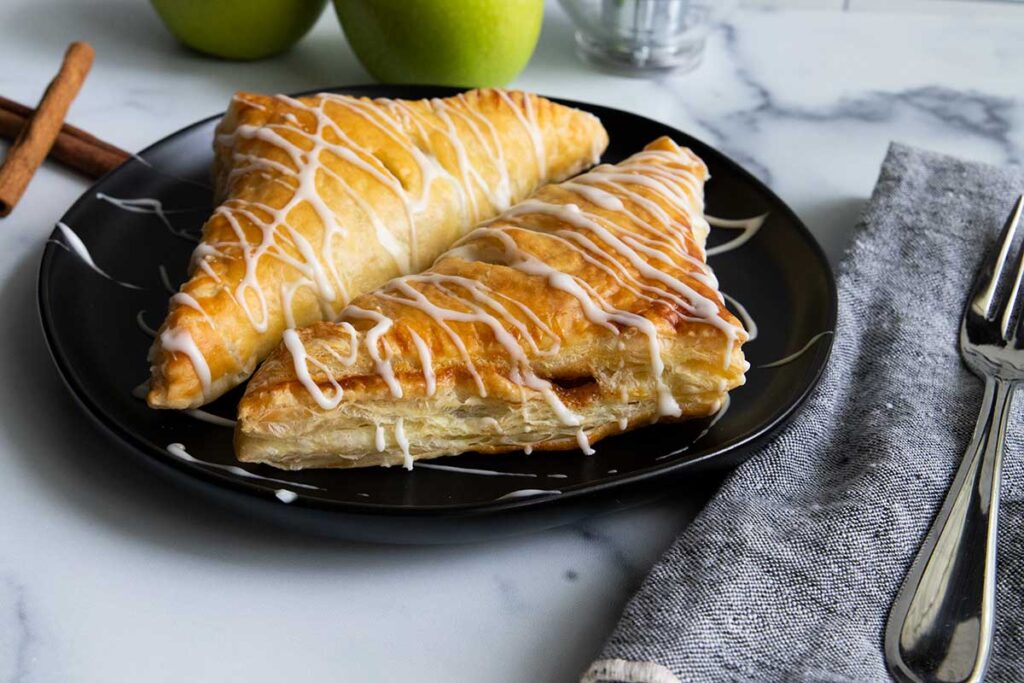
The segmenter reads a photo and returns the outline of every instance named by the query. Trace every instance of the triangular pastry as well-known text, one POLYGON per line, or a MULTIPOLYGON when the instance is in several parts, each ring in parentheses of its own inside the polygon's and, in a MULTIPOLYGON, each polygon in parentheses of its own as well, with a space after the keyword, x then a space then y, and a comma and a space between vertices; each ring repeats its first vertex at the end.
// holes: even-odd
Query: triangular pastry
POLYGON ((147 401, 154 407, 187 408, 207 403, 245 380, 279 342, 284 329, 334 317, 353 298, 396 276, 421 270, 473 226, 531 194, 540 184, 568 177, 595 163, 609 140, 597 117, 528 93, 480 89, 449 98, 412 101, 358 98, 329 94, 297 98, 238 94, 216 131, 214 177, 219 205, 204 227, 190 266, 190 278, 171 299, 169 312, 151 350, 152 379, 147 401))
POLYGON ((467 451, 498 452, 522 449, 589 449, 597 439, 658 421, 708 416, 721 408, 729 390, 743 383, 748 365, 740 348, 748 335, 726 307, 704 253, 708 226, 703 216, 703 186, 708 171, 699 157, 665 137, 616 166, 603 165, 570 181, 541 188, 536 195, 474 230, 421 274, 401 277, 353 301, 336 321, 290 331, 252 379, 240 406, 235 448, 239 459, 288 469, 401 464, 467 451))

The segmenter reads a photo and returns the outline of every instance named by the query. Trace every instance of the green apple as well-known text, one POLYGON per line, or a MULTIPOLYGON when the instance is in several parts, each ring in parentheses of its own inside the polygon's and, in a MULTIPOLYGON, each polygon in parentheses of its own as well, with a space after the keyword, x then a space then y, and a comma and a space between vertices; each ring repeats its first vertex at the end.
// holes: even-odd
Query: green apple
POLYGON ((503 86, 513 79, 526 65, 536 45, 543 17, 543 0, 334 0, 334 5, 348 41, 365 68, 379 81, 395 83, 420 83, 470 87, 503 86))
POLYGON ((184 44, 198 51, 227 59, 248 60, 261 59, 284 51, 292 46, 310 30, 324 9, 327 0, 151 0, 155 9, 173 35, 184 44))

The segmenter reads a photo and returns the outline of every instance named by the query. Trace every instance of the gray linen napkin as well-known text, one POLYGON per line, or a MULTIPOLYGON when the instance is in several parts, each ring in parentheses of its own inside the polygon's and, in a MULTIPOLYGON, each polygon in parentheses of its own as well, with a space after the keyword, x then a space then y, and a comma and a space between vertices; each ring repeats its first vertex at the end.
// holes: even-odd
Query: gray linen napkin
MULTIPOLYGON (((832 359, 821 384, 797 419, 767 447, 729 476, 720 491, 664 555, 628 605, 616 629, 584 680, 665 683, 682 681, 889 681, 883 658, 883 631, 891 601, 938 507, 969 440, 980 403, 981 383, 962 366, 957 349, 959 318, 974 273, 1024 185, 1024 171, 979 165, 894 144, 888 152, 875 190, 838 275, 840 312, 832 359)), ((1004 461, 998 564, 997 629, 988 681, 1024 681, 1024 465, 1021 461, 1023 397, 1018 397, 1004 461)))

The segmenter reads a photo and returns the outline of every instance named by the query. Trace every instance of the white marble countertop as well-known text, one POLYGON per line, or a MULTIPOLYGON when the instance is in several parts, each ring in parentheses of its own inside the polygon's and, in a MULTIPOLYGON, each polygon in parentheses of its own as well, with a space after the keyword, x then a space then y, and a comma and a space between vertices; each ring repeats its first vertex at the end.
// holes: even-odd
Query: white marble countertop
MULTIPOLYGON (((136 465, 86 420, 63 388, 42 343, 35 307, 35 276, 42 245, 56 220, 87 185, 82 179, 53 165, 45 166, 13 215, 0 226, 0 482, 0 681, 28 683, 67 681, 438 681, 537 682, 573 680, 597 651, 631 590, 699 504, 691 494, 532 536, 455 547, 383 547, 312 538, 258 523, 177 489, 136 465)), ((1024 48, 1024 6, 940 1, 792 0, 797 9, 743 9, 711 41, 705 64, 692 75, 637 81, 593 72, 574 58, 570 25, 552 5, 535 58, 515 85, 540 92, 633 110, 679 127, 718 146, 768 182, 805 220, 837 261, 891 139, 1000 164, 1024 160, 1024 48)), ((127 149, 138 149, 182 126, 222 109, 233 90, 294 91, 369 81, 348 50, 330 10, 299 48, 274 61, 246 64, 209 61, 178 48, 145 2, 135 1, 7 0, 0 4, 0 94, 34 103, 69 41, 81 38, 94 43, 98 61, 70 115, 73 122, 127 149)))

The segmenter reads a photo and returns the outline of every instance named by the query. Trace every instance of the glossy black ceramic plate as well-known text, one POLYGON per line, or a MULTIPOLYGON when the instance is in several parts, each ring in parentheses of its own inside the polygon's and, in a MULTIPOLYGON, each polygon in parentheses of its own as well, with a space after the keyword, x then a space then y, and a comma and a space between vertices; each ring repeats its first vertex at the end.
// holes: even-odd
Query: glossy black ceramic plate
MULTIPOLYGON (((815 240, 790 209, 763 184, 719 152, 684 133, 635 114, 582 103, 567 103, 599 115, 612 140, 603 160, 616 163, 658 136, 667 135, 695 150, 708 164, 713 178, 706 187, 707 213, 732 220, 766 215, 761 229, 741 247, 710 257, 723 291, 744 307, 757 326, 758 336, 744 347, 751 366, 745 386, 734 391, 729 409, 716 417, 684 424, 656 426, 600 441, 591 457, 577 451, 489 456, 470 454, 435 461, 453 469, 402 468, 284 472, 265 466, 237 466, 232 452, 232 430, 182 413, 150 410, 132 391, 149 376, 146 354, 152 339, 143 328, 159 326, 167 307, 166 279, 174 287, 183 280, 194 242, 176 233, 196 236, 212 205, 208 177, 212 160, 211 141, 217 117, 204 120, 161 141, 99 181, 66 213, 43 254, 39 283, 39 301, 45 334, 57 366, 74 395, 93 418, 142 457, 192 479, 245 495, 227 497, 258 507, 266 500, 284 515, 318 515, 320 519, 393 520, 467 519, 515 510, 553 508, 573 502, 619 499, 633 487, 704 469, 734 466, 794 413, 818 380, 829 355, 836 314, 836 293, 829 265, 815 240), (183 444, 192 460, 175 455, 170 444, 183 444), (94 262, 90 265, 75 248, 84 245, 94 262), (802 351, 787 363, 763 367, 802 351), (157 199, 164 215, 154 212, 157 199)), ((453 94, 449 89, 381 86, 337 89, 359 95, 413 98, 453 94)), ((208 408, 209 412, 231 419, 241 392, 237 389, 208 408)), ((709 246, 737 238, 736 229, 712 229, 709 246)))

